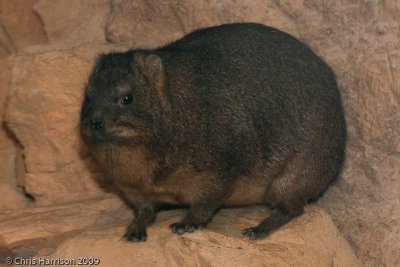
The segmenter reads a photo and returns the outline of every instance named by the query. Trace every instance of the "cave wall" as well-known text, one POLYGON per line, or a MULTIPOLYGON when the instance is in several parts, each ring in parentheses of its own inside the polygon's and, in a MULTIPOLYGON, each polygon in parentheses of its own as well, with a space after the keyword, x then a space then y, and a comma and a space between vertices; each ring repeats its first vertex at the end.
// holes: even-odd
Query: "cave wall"
POLYGON ((198 28, 230 22, 251 21, 273 26, 290 33, 312 47, 335 71, 342 94, 348 128, 348 140, 346 162, 342 175, 318 203, 327 210, 342 233, 354 247, 365 266, 400 266, 400 211, 397 207, 400 200, 400 21, 400 6, 397 0, 385 1, 350 0, 328 1, 247 0, 238 2, 233 0, 188 1, 62 0, 55 1, 47 0, 12 1, 2 0, 0 4, 0 122, 4 123, 0 136, 0 193, 4 195, 0 209, 7 209, 54 204, 91 198, 103 194, 90 177, 97 174, 79 140, 76 130, 83 89, 89 71, 97 54, 101 52, 162 45, 198 28), (35 202, 26 200, 25 193, 34 198, 35 202))

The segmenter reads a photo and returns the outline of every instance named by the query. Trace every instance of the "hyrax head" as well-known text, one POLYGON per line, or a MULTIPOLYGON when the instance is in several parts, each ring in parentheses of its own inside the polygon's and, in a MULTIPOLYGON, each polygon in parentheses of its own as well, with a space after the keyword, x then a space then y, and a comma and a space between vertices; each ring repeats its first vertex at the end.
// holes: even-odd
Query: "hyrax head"
POLYGON ((166 79, 164 67, 160 57, 156 55, 143 52, 129 51, 131 52, 106 54, 100 56, 89 78, 81 111, 80 124, 80 133, 86 143, 109 142, 133 142, 138 137, 143 137, 147 135, 151 135, 155 125, 155 122, 161 111, 163 102, 165 98, 164 94, 166 85, 166 79))

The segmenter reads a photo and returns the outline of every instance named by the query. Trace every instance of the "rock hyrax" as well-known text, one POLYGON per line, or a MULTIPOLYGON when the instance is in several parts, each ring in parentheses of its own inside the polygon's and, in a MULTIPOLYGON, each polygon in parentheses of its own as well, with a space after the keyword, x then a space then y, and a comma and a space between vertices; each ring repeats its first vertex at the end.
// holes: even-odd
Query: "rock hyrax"
POLYGON ((260 239, 302 213, 307 200, 316 199, 339 173, 343 162, 346 132, 340 95, 333 71, 307 46, 286 33, 260 24, 245 23, 223 25, 194 31, 181 39, 156 49, 141 49, 100 55, 89 78, 81 114, 80 129, 81 135, 94 159, 102 169, 120 197, 133 209, 135 216, 124 237, 132 241, 146 241, 146 228, 155 218, 156 209, 162 204, 180 204, 189 206, 188 214, 180 221, 170 226, 174 233, 191 232, 206 225, 220 207, 263 203, 273 208, 272 213, 258 225, 243 230, 243 234, 252 239, 260 239))

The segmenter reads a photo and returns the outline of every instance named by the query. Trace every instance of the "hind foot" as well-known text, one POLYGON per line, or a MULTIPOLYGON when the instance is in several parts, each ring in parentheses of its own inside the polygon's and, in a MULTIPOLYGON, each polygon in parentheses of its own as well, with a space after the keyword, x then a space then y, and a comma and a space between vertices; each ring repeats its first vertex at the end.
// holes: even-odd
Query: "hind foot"
POLYGON ((265 231, 262 227, 257 226, 255 227, 245 228, 242 232, 243 235, 247 236, 252 240, 263 239, 266 235, 268 232, 269 231, 265 231))
POLYGON ((241 233, 246 236, 252 240, 262 239, 288 222, 293 218, 303 213, 303 209, 302 208, 290 213, 283 209, 278 208, 273 210, 271 215, 262 221, 259 225, 254 227, 246 228, 241 233))

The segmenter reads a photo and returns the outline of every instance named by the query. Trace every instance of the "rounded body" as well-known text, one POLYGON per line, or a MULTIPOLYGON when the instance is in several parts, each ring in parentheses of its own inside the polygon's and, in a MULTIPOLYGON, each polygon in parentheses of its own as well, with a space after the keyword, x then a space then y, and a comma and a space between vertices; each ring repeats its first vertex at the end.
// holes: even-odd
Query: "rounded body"
POLYGON ((276 29, 257 24, 248 23, 223 25, 196 31, 169 45, 152 50, 138 50, 104 55, 100 57, 89 80, 86 99, 82 109, 81 132, 93 157, 103 169, 117 191, 135 211, 136 219, 128 229, 127 238, 133 240, 143 240, 143 231, 139 231, 138 222, 143 216, 146 226, 151 216, 140 215, 146 213, 153 214, 157 204, 164 203, 185 204, 191 206, 185 220, 172 226, 172 230, 179 233, 187 232, 207 223, 220 206, 264 203, 279 209, 256 227, 245 229, 244 233, 251 238, 259 238, 302 213, 305 202, 318 197, 339 173, 343 162, 346 132, 339 90, 332 70, 304 44, 287 34, 276 29))

